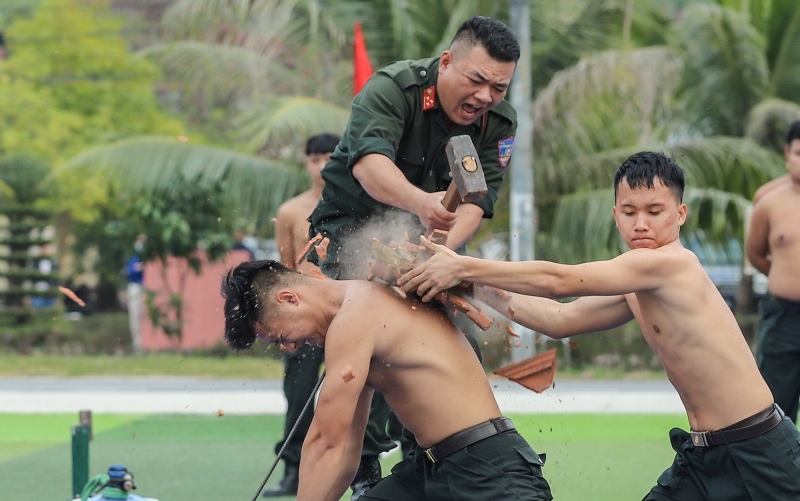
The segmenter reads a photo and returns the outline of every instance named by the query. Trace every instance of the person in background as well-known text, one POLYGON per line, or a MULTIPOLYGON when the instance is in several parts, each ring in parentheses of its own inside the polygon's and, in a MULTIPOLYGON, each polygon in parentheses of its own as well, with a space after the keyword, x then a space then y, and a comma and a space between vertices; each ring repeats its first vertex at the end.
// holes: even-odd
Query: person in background
MULTIPOLYGON (((284 439, 275 445, 276 455, 283 446, 291 428, 298 423, 297 428, 291 440, 286 444, 282 458, 284 462, 284 476, 278 484, 262 490, 262 496, 269 497, 293 495, 297 493, 301 449, 313 417, 313 411, 310 407, 299 421, 300 412, 312 393, 318 378, 323 358, 323 351, 320 347, 305 345, 292 352, 287 351, 284 355, 284 377, 283 386, 287 404, 284 428, 284 439)), ((286 267, 308 274, 320 275, 318 269, 308 261, 296 264, 297 257, 307 243, 309 227, 308 218, 319 200, 324 184, 320 173, 341 138, 337 135, 325 133, 309 137, 306 143, 304 164, 311 181, 311 187, 306 191, 282 204, 278 209, 275 233, 281 261, 286 267)))
POLYGON ((137 353, 141 352, 141 323, 143 315, 144 297, 143 285, 144 273, 144 264, 142 259, 144 248, 146 241, 146 235, 138 234, 134 243, 134 251, 129 258, 125 267, 125 272, 128 283, 126 292, 129 322, 129 327, 133 350, 137 353))
MULTIPOLYGON (((46 244, 41 247, 41 254, 36 264, 36 269, 42 276, 47 278, 35 282, 34 289, 39 293, 51 292, 53 285, 57 267, 53 260, 52 247, 46 244)), ((51 308, 55 306, 56 302, 56 297, 52 295, 31 296, 31 306, 35 308, 51 308)))
POLYGON ((254 250, 246 242, 246 238, 245 233, 241 230, 235 230, 233 235, 234 241, 233 245, 231 246, 231 250, 243 250, 247 252, 249 256, 248 259, 251 260, 254 258, 254 250))
POLYGON ((748 259, 757 270, 768 276, 769 293, 763 297, 759 305, 760 318, 757 345, 757 360, 760 371, 774 395, 776 403, 785 409, 787 416, 796 424, 800 397, 800 119, 789 126, 784 151, 785 163, 788 174, 766 184, 757 191, 745 247, 748 259))

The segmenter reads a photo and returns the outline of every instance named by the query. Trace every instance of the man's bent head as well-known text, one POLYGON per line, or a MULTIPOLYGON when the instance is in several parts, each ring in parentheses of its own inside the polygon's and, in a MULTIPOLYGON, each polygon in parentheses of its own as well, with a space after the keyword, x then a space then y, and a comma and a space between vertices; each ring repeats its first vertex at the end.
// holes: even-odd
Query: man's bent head
POLYGON ((264 319, 269 308, 268 294, 275 288, 288 282, 290 278, 300 275, 278 262, 269 260, 243 262, 227 273, 222 282, 221 293, 225 301, 224 309, 225 323, 224 336, 230 347, 236 350, 244 350, 250 348, 255 341, 257 335, 256 326, 264 319))

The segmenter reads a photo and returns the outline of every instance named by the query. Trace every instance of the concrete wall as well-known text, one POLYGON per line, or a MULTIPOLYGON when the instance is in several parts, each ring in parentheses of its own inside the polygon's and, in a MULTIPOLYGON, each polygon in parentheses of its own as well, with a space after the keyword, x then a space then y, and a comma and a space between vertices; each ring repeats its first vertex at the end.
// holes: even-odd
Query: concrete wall
MULTIPOLYGON (((142 322, 142 348, 146 351, 181 350, 188 351, 207 348, 224 341, 223 334, 224 327, 223 308, 224 302, 220 294, 221 279, 229 269, 248 259, 248 252, 240 250, 229 252, 224 261, 208 264, 205 260, 200 276, 189 270, 184 295, 184 324, 183 335, 180 341, 168 337, 162 330, 154 328, 146 308, 142 322)), ((145 265, 144 276, 144 288, 148 290, 164 291, 163 268, 160 262, 150 262, 145 265)), ((180 272, 185 270, 185 265, 179 259, 171 259, 168 263, 166 274, 167 283, 173 291, 177 291, 180 272)), ((161 295, 161 301, 167 296, 161 295)))

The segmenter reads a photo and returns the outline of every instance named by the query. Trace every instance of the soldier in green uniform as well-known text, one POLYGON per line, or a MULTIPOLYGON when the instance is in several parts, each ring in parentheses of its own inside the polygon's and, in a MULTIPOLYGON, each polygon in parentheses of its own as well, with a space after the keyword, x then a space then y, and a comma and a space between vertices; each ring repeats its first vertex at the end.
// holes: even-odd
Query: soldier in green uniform
MULTIPOLYGON (((315 261, 326 275, 334 279, 367 278, 371 238, 400 240, 406 232, 413 241, 427 230, 441 229, 449 232, 447 247, 460 249, 476 230, 482 218, 491 218, 510 157, 516 130, 516 112, 504 99, 520 54, 518 40, 507 26, 491 18, 473 17, 462 24, 448 49, 436 58, 392 63, 376 72, 352 102, 352 114, 342 139, 322 173, 325 183, 322 198, 311 216, 310 236, 321 234, 330 239, 326 259, 315 261), (454 214, 446 210, 440 202, 452 178, 444 146, 455 135, 470 135, 480 157, 488 189, 487 196, 475 203, 462 203, 454 214)), ((353 486, 354 500, 381 477, 377 454, 394 446, 384 431, 388 408, 376 394, 363 452, 363 460, 353 486)))

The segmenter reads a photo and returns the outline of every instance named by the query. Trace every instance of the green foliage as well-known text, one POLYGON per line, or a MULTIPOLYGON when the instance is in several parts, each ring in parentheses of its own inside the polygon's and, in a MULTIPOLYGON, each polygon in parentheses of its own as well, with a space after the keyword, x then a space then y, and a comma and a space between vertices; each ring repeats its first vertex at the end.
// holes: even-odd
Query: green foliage
POLYGON ((170 257, 185 258, 195 273, 199 273, 200 267, 196 252, 199 244, 210 261, 221 259, 230 248, 233 224, 223 211, 221 202, 222 194, 226 188, 225 183, 219 182, 209 188, 199 186, 195 181, 179 177, 170 189, 161 196, 150 199, 141 198, 134 202, 133 215, 140 232, 148 236, 143 255, 145 261, 158 259, 164 262, 170 257))
POLYGON ((76 274, 90 271, 97 274, 99 282, 112 284, 116 288, 123 288, 127 281, 122 271, 125 263, 133 250, 133 244, 140 229, 131 218, 132 208, 127 199, 120 199, 113 187, 109 187, 108 203, 100 205, 97 210, 98 217, 88 222, 77 221, 72 226, 73 241, 71 251, 76 257, 76 274), (87 261, 88 257, 93 257, 93 261, 87 261))
POLYGON ((76 149, 76 144, 81 142, 75 138, 81 135, 82 120, 77 114, 58 109, 49 89, 38 89, 29 82, 12 78, 5 69, 9 63, 0 61, 0 154, 9 154, 19 152, 27 152, 45 160, 54 161, 65 153, 76 149))
POLYGON ((684 78, 683 93, 691 125, 705 135, 726 135, 739 136, 743 133, 745 119, 749 110, 766 96, 769 82, 769 73, 765 54, 766 42, 745 16, 732 10, 710 5, 696 5, 686 10, 685 17, 674 25, 672 36, 674 43, 682 52, 686 65, 684 78))
POLYGON ((6 283, 0 293, 4 305, 0 310, 0 324, 9 344, 14 345, 23 350, 38 343, 48 332, 63 329, 63 325, 53 321, 53 316, 58 316, 60 310, 50 305, 40 307, 52 301, 57 294, 54 287, 59 277, 53 270, 47 271, 39 267, 40 261, 46 259, 52 261, 54 257, 50 246, 53 236, 44 229, 52 224, 52 216, 48 212, 37 209, 36 205, 47 193, 45 179, 50 170, 47 164, 34 157, 19 154, 0 157, 0 179, 13 193, 14 199, 0 204, 0 213, 5 217, 0 229, 0 241, 6 250, 0 257, 0 262, 4 262, 3 271, 6 283))
MULTIPOLYGON (((175 135, 183 133, 183 126, 161 112, 153 90, 159 72, 151 63, 132 54, 120 34, 121 22, 111 14, 108 0, 43 0, 29 17, 19 16, 4 33, 10 56, 0 63, 0 153, 27 152, 55 165, 91 144, 131 134, 152 133, 175 135)), ((105 202, 106 190, 102 180, 57 176, 55 180, 59 191, 48 198, 48 206, 59 212, 67 212, 79 220, 88 221, 98 215, 97 207, 105 202)))
POLYGON ((180 129, 175 122, 168 120, 159 112, 152 90, 152 83, 158 74, 153 65, 131 54, 124 39, 119 34, 121 23, 111 15, 107 0, 44 0, 32 18, 18 20, 8 32, 9 47, 14 51, 7 64, 7 71, 13 78, 31 83, 37 89, 48 88, 58 110, 75 113, 83 119, 81 133, 84 145, 115 133, 138 133, 159 131, 179 133, 180 129))
POLYGON ((39 3, 39 0, 0 0, 0 31, 7 29, 17 17, 26 17, 31 15, 39 3))
MULTIPOLYGON (((740 236, 746 200, 758 184, 774 176, 775 156, 766 155, 767 137, 780 126, 751 111, 766 97, 800 79, 795 76, 795 16, 798 4, 789 0, 696 2, 685 0, 566 0, 531 3, 531 74, 537 98, 533 108, 538 223, 544 234, 545 254, 567 243, 576 247, 573 259, 618 250, 618 241, 605 225, 566 224, 584 219, 580 207, 592 206, 589 220, 611 219, 597 203, 581 199, 609 187, 614 170, 627 155, 646 148, 676 153, 690 176, 692 215, 687 230, 696 227, 724 240, 726 230, 740 236), (743 135, 747 123, 747 135, 759 144, 730 138, 743 135), (589 238, 580 247, 573 238, 589 238)), ((164 42, 142 52, 164 70, 171 92, 171 102, 185 109, 196 125, 220 130, 207 135, 226 148, 201 147, 194 139, 185 144, 166 138, 140 137, 93 149, 74 158, 69 164, 123 180, 121 188, 136 196, 158 196, 179 172, 209 183, 224 180, 229 186, 225 204, 245 220, 267 221, 278 204, 306 182, 299 170, 263 168, 275 163, 240 153, 249 152, 285 161, 309 133, 336 126, 347 116, 342 106, 349 98, 350 43, 353 21, 362 20, 369 52, 376 67, 397 59, 433 56, 446 47, 459 23, 474 13, 508 20, 510 1, 361 1, 267 0, 255 2, 230 2, 222 0, 178 0, 163 17, 164 42)), ((496 220, 483 226, 506 232, 501 201, 496 220)), ((71 167, 62 175, 77 177, 71 167)))
POLYGON ((673 96, 680 82, 682 62, 675 51, 661 46, 636 50, 616 50, 600 52, 587 57, 574 66, 555 75, 547 87, 540 92, 533 104, 534 149, 536 185, 549 203, 553 197, 580 189, 605 188, 619 163, 613 166, 611 172, 599 168, 599 159, 614 152, 662 143, 676 127, 676 111, 673 96), (563 168, 566 163, 578 171, 563 168))
POLYGON ((256 157, 224 149, 192 144, 191 140, 185 143, 172 138, 158 137, 138 137, 109 145, 90 149, 68 162, 61 170, 61 177, 78 179, 98 175, 105 179, 113 179, 117 182, 120 195, 132 197, 146 197, 159 196, 181 182, 180 178, 191 179, 197 186, 211 191, 216 183, 224 182, 228 188, 223 192, 220 202, 228 213, 249 221, 257 220, 265 224, 276 211, 281 202, 299 193, 307 179, 298 168, 283 162, 256 157))
POLYGON ((193 180, 178 176, 175 183, 162 196, 149 199, 140 198, 133 203, 133 218, 137 228, 148 237, 141 256, 144 262, 155 260, 160 261, 163 267, 164 289, 156 291, 147 291, 146 303, 150 318, 154 326, 163 330, 168 336, 180 339, 183 331, 183 296, 189 271, 200 274, 204 258, 211 262, 223 258, 233 243, 232 234, 235 221, 223 212, 222 195, 225 190, 225 183, 219 182, 209 188, 201 186, 193 180), (170 284, 166 279, 166 270, 172 257, 180 261, 178 284, 170 284), (203 250, 202 256, 197 250, 203 250))
POLYGON ((0 178, 13 192, 15 202, 22 205, 32 205, 35 201, 48 195, 47 186, 44 182, 51 170, 49 165, 36 158, 29 155, 15 154, 0 158, 0 178))
POLYGON ((800 104, 800 54, 797 49, 800 44, 800 3, 793 0, 771 0, 772 10, 768 24, 767 39, 768 45, 766 54, 772 75, 771 92, 773 96, 800 104))
POLYGON ((795 121, 800 119, 800 104, 776 99, 767 99, 756 106, 750 111, 745 130, 745 136, 763 147, 781 155, 783 154, 787 132, 790 124, 795 121))

